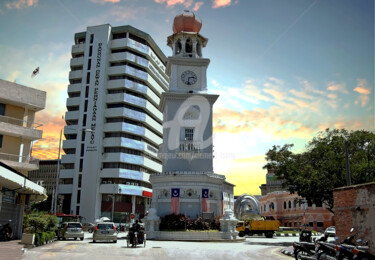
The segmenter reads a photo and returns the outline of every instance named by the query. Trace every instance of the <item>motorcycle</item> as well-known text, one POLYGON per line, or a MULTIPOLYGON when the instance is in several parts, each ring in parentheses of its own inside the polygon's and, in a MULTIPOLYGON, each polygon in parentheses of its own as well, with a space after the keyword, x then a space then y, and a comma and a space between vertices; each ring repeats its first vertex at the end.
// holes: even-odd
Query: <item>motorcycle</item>
POLYGON ((9 220, 8 223, 3 226, 0 223, 0 239, 4 241, 8 241, 12 239, 13 239, 13 232, 11 226, 10 227, 11 220, 9 220))
POLYGON ((353 259, 358 260, 375 260, 375 256, 371 254, 368 252, 369 248, 366 242, 366 245, 364 246, 358 246, 352 249, 353 257, 354 255, 353 259))
POLYGON ((316 249, 315 247, 316 253, 316 259, 321 260, 335 260, 336 258, 336 254, 335 245, 327 242, 325 241, 318 241, 316 244, 316 249))
POLYGON ((294 256, 296 260, 303 259, 315 259, 317 258, 312 258, 315 254, 315 244, 312 242, 294 242, 293 244, 294 252, 294 256))
MULTIPOLYGON (((355 235, 350 235, 342 241, 341 242, 341 243, 335 246, 335 250, 337 251, 336 259, 340 260, 349 259, 353 259, 354 256, 353 255, 352 251, 356 246, 356 245, 353 240, 354 240, 355 235)), ((351 228, 350 233, 353 233, 354 229, 355 228, 351 228)))

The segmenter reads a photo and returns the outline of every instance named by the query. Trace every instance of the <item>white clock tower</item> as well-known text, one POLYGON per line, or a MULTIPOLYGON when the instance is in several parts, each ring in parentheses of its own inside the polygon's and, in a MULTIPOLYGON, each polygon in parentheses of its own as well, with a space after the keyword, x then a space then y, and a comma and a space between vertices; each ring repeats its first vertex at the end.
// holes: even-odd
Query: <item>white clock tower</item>
POLYGON ((153 187, 153 205, 161 217, 171 213, 188 215, 194 218, 206 213, 216 216, 222 215, 224 207, 233 207, 233 185, 225 181, 225 176, 213 173, 212 117, 213 113, 213 105, 219 96, 217 95, 207 94, 207 78, 206 73, 210 60, 203 57, 202 50, 209 40, 199 34, 202 24, 193 13, 187 11, 175 17, 173 27, 173 34, 168 37, 167 45, 172 48, 173 54, 168 59, 166 72, 170 79, 169 91, 162 93, 160 106, 163 113, 163 142, 160 146, 159 155, 163 162, 163 173, 149 176, 153 187))

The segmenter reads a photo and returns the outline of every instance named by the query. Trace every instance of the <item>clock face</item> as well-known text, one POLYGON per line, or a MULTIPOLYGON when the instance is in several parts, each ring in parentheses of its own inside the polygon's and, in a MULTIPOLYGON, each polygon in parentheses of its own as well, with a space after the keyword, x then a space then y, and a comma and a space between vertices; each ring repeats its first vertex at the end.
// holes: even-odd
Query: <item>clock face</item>
POLYGON ((194 72, 187 70, 189 71, 184 71, 181 75, 181 79, 184 84, 189 85, 194 85, 197 81, 197 76, 194 72))

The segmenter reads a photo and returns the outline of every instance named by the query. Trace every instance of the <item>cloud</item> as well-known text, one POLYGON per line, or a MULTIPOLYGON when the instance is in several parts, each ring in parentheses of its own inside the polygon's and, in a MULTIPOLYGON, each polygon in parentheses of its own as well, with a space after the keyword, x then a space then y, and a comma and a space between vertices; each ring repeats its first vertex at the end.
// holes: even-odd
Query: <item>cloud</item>
POLYGON ((360 94, 360 95, 355 102, 355 104, 361 104, 362 107, 364 107, 368 104, 370 100, 369 95, 371 93, 371 89, 368 86, 368 84, 366 80, 364 79, 357 79, 357 83, 358 81, 356 88, 354 88, 354 91, 360 94))
POLYGON ((336 99, 337 98, 337 94, 329 94, 326 96, 330 99, 336 99))
POLYGON ((289 92, 293 94, 295 96, 299 98, 308 99, 314 99, 314 97, 310 94, 306 93, 308 92, 298 91, 293 89, 292 88, 289 92))
POLYGON ((368 95, 371 93, 371 88, 370 90, 367 86, 368 84, 366 80, 364 79, 357 79, 358 82, 356 88, 354 88, 354 92, 355 91, 361 94, 368 95))
POLYGON ((98 4, 113 3, 117 3, 121 1, 122 0, 89 0, 92 2, 98 4))
POLYGON ((264 89, 264 92, 269 94, 273 96, 275 99, 279 100, 283 100, 284 98, 284 93, 276 90, 274 89, 264 89))
POLYGON ((43 134, 42 139, 39 140, 33 145, 32 156, 41 159, 57 159, 58 155, 59 140, 60 134, 61 129, 66 125, 64 120, 61 117, 61 115, 55 116, 45 110, 36 113, 35 122, 43 124, 42 129, 43 127, 43 134))
POLYGON ((37 6, 38 2, 38 0, 13 0, 13 1, 5 3, 5 7, 9 9, 21 9, 30 7, 35 6, 37 6))
POLYGON ((194 0, 154 0, 155 2, 160 4, 165 3, 167 4, 167 7, 171 7, 178 4, 183 5, 187 8, 188 8, 192 5, 193 1, 194 0))
POLYGON ((203 2, 197 2, 194 4, 193 11, 198 11, 200 7, 205 3, 203 2))
POLYGON ((349 93, 346 89, 345 84, 343 83, 337 84, 339 83, 334 82, 330 82, 329 84, 328 82, 327 90, 330 91, 336 91, 347 94, 349 93))
POLYGON ((231 5, 231 0, 213 0, 213 4, 212 6, 213 8, 217 8, 229 6, 231 5))

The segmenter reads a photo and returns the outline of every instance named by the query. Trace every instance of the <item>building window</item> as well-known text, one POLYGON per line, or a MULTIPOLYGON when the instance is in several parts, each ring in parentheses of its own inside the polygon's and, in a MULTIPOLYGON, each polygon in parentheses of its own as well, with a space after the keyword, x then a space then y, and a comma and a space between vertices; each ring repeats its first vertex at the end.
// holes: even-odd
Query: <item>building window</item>
POLYGON ((288 208, 287 207, 287 204, 284 200, 284 209, 288 208))
POLYGON ((0 135, 0 148, 2 148, 3 136, 4 135, 0 135))
POLYGON ((83 164, 83 159, 80 159, 79 168, 79 172, 82 172, 83 164))
POLYGON ((77 204, 80 203, 81 191, 82 190, 78 190, 77 193, 77 204))
POLYGON ((192 128, 185 128, 184 139, 187 140, 191 140, 189 141, 193 140, 194 133, 194 129, 192 128))
POLYGON ((126 38, 126 33, 114 33, 113 36, 114 41, 116 39, 126 38))
POLYGON ((87 72, 86 80, 86 84, 90 84, 90 72, 87 72))
POLYGON ((88 98, 89 92, 89 86, 86 86, 85 94, 85 98, 88 98))
POLYGON ((87 116, 87 114, 85 114, 83 115, 83 119, 82 126, 85 127, 86 126, 87 116))
POLYGON ((288 208, 292 208, 292 205, 290 200, 288 203, 288 208))
POLYGON ((82 185, 82 174, 79 174, 78 185, 79 189, 82 185))
POLYGON ((91 34, 90 37, 90 44, 92 44, 94 39, 94 34, 91 34))
POLYGON ((89 59, 88 62, 87 70, 90 70, 91 68, 91 59, 89 59))
POLYGON ((93 56, 92 55, 93 48, 91 45, 89 48, 89 57, 93 56))
POLYGON ((83 157, 84 155, 84 143, 81 143, 81 149, 80 156, 83 157))
POLYGON ((5 115, 5 106, 6 108, 5 104, 1 103, 0 104, 0 115, 3 116, 5 115))
POLYGON ((76 215, 79 215, 80 207, 81 206, 76 206, 76 215))

